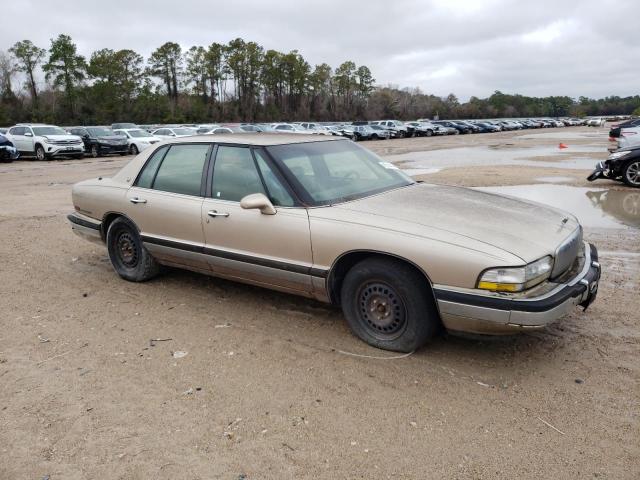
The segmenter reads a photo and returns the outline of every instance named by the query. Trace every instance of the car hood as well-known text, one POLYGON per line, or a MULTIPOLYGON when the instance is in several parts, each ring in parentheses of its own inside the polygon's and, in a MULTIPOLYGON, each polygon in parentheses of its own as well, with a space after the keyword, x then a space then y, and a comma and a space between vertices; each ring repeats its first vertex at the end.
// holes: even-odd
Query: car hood
POLYGON ((57 141, 78 141, 82 139, 78 136, 76 135, 42 135, 42 137, 44 137, 50 140, 57 141))
POLYGON ((106 135, 104 136, 98 136, 97 139, 100 140, 113 141, 120 140, 124 142, 126 141, 126 138, 121 136, 115 135, 106 135))
POLYGON ((580 225, 572 214, 537 203, 460 187, 418 184, 334 206, 338 209, 355 213, 361 219, 365 216, 371 216, 368 220, 378 225, 386 223, 389 228, 432 238, 446 238, 454 243, 464 244, 466 239, 490 245, 530 262, 547 255, 554 255, 556 248, 580 225))

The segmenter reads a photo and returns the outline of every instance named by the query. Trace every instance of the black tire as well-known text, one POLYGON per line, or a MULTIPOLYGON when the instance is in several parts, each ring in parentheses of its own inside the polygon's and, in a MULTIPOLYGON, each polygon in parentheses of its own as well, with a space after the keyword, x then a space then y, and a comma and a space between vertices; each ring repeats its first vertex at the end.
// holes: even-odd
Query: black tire
POLYGON ((425 345, 440 328, 440 321, 430 288, 425 278, 410 266, 395 260, 383 258, 370 258, 360 262, 350 269, 343 282, 341 290, 341 304, 344 315, 353 333, 368 344, 381 349, 403 352, 411 352, 425 345))
POLYGON ((160 269, 159 265, 153 257, 142 244, 137 230, 131 222, 123 217, 119 217, 110 224, 107 233, 106 241, 110 260, 114 269, 119 276, 126 280, 134 282, 141 282, 149 280, 158 274, 160 269))
POLYGON ((135 144, 132 144, 129 149, 129 153, 132 155, 136 155, 140 152, 135 144))
POLYGON ((640 159, 636 158, 631 160, 624 166, 622 174, 623 179, 624 183, 632 187, 640 188, 640 159))
POLYGON ((433 135, 433 131, 431 130, 427 130, 425 135, 428 137, 431 137, 433 135))
POLYGON ((35 156, 38 161, 43 161, 47 159, 47 157, 46 153, 44 149, 41 145, 36 145, 35 152, 35 156))
POLYGON ((90 154, 92 158, 98 158, 100 155, 99 149, 97 145, 92 145, 90 149, 90 154))

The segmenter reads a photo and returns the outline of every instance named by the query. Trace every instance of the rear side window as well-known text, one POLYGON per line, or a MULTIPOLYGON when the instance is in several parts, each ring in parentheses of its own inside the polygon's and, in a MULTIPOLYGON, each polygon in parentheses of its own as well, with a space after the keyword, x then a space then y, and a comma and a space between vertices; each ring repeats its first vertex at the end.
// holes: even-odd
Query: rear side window
POLYGON ((136 186, 144 188, 151 188, 156 172, 161 161, 167 150, 167 147, 163 147, 154 152, 151 158, 147 162, 143 170, 139 176, 137 181, 136 186))
POLYGON ((199 196, 200 194, 204 167, 210 146, 209 144, 188 144, 186 145, 172 145, 167 153, 164 157, 153 182, 152 189, 157 190, 187 195, 199 196))

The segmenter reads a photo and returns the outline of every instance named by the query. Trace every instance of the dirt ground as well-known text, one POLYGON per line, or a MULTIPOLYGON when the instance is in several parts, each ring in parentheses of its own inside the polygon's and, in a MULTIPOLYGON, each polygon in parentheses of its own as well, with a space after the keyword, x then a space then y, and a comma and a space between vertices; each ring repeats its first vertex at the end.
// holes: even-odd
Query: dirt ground
MULTIPOLYGON (((473 339, 444 336, 409 357, 369 348, 350 334, 339 310, 312 301, 172 269, 149 283, 132 284, 119 279, 110 266, 104 249, 73 236, 64 215, 71 210, 70 187, 75 181, 116 172, 129 158, 48 161, 20 161, 0 166, 0 480, 9 479, 377 479, 541 479, 638 479, 640 475, 640 237, 635 228, 586 229, 585 236, 599 247, 604 272, 597 301, 584 313, 580 309, 543 331, 509 338, 473 339), (182 358, 174 358, 174 352, 187 352, 182 358)), ((421 178, 426 181, 472 186, 533 184, 539 176, 563 176, 567 185, 584 186, 587 171, 534 166, 500 165, 446 168, 421 178)), ((362 144, 385 156, 458 147, 495 145, 499 148, 558 144, 558 138, 523 138, 524 132, 370 142, 362 144)), ((607 143, 605 131, 580 127, 548 131, 584 132, 595 137, 566 142, 600 144, 603 152, 588 155, 604 159, 607 143)), ((602 180, 597 187, 630 190, 622 185, 602 180)))

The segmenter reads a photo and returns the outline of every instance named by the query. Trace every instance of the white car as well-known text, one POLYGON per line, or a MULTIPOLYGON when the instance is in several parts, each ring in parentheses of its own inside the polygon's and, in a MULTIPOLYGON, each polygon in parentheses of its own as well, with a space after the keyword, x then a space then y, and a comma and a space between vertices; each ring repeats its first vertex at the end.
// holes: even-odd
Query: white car
POLYGON ((596 117, 592 118, 589 118, 586 123, 587 127, 588 126, 600 127, 604 125, 606 121, 604 118, 600 117, 596 117))
POLYGON ((306 129, 299 125, 290 124, 284 123, 275 123, 271 124, 271 128, 278 133, 301 134, 313 134, 313 131, 306 129))
POLYGON ((206 130, 200 131, 199 129, 198 133, 199 135, 220 134, 233 134, 234 132, 231 128, 218 126, 214 128, 206 130))
POLYGON ((161 139, 168 139, 196 135, 196 131, 190 128, 184 127, 164 127, 156 130, 152 132, 152 135, 161 139))
POLYGON ((43 124, 19 124, 10 128, 5 136, 10 140, 22 156, 33 156, 40 161, 52 158, 58 156, 71 156, 75 158, 82 158, 84 154, 84 144, 82 138, 76 135, 71 135, 61 128, 56 126, 43 124))
POLYGON ((156 143, 162 141, 162 139, 151 134, 145 130, 137 128, 133 129, 124 129, 114 130, 114 134, 126 137, 129 147, 129 154, 135 155, 156 143))
POLYGON ((635 147, 640 146, 640 125, 635 127, 625 127, 621 129, 619 137, 617 139, 617 145, 618 149, 635 147))

